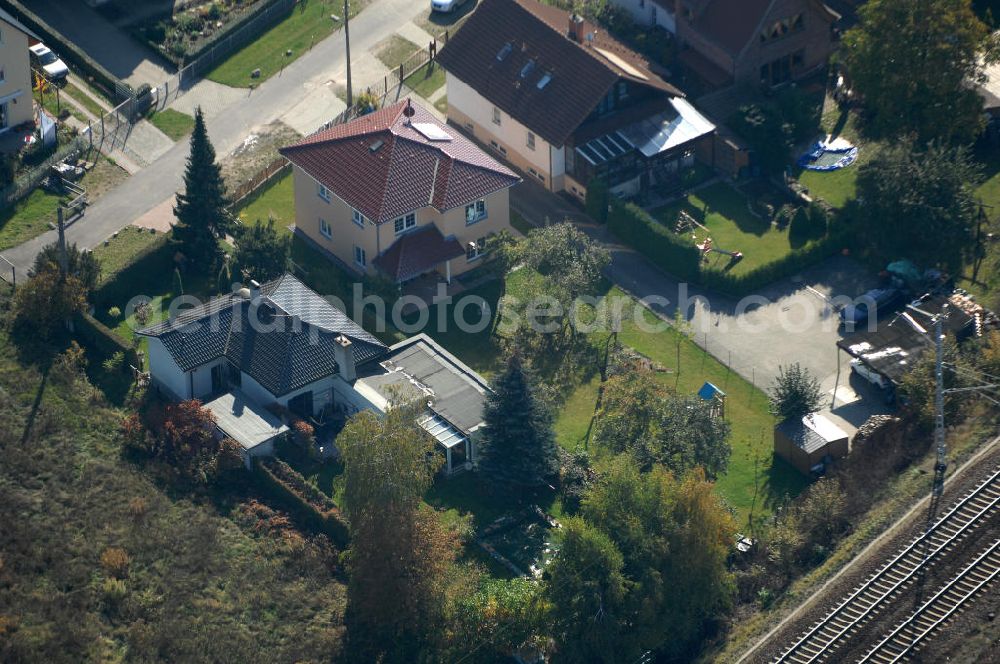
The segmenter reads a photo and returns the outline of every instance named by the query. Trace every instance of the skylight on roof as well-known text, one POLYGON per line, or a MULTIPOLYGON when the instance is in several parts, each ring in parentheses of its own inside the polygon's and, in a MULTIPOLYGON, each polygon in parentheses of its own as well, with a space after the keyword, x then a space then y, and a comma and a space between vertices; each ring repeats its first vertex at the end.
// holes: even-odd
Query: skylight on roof
POLYGON ((526 78, 533 70, 535 66, 535 62, 533 58, 524 65, 520 73, 520 78, 526 78))
POLYGON ((512 51, 512 44, 508 41, 499 51, 496 56, 497 60, 502 62, 512 51))
POLYGON ((437 124, 431 123, 416 122, 411 125, 414 129, 430 141, 452 141, 452 136, 437 124))
POLYGON ((551 72, 545 72, 538 82, 536 87, 539 89, 543 89, 551 81, 553 77, 551 72))
POLYGON ((369 149, 373 153, 378 151, 383 145, 383 140, 377 140, 370 144, 369 149))

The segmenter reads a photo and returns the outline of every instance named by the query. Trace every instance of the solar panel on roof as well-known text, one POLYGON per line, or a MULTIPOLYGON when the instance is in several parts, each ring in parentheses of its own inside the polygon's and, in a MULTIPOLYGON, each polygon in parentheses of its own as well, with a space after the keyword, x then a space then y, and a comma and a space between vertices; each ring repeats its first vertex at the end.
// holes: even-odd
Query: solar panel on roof
POLYGON ((434 141, 452 141, 452 136, 441 127, 433 123, 415 122, 411 126, 419 133, 429 140, 434 141))

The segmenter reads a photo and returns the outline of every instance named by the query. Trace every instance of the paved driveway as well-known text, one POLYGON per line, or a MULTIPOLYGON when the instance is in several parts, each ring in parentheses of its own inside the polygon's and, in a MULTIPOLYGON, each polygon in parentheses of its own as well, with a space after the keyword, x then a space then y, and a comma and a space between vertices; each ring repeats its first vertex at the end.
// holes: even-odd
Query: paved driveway
MULTIPOLYGON (((169 78, 171 66, 146 46, 112 24, 81 0, 31 0, 27 4, 34 12, 50 25, 65 36, 114 75, 135 87, 143 83, 156 87, 169 78)), ((52 48, 58 50, 58 46, 49 44, 52 48)))
POLYGON ((867 383, 851 376, 847 356, 840 353, 835 344, 841 337, 838 318, 829 301, 839 295, 854 298, 875 285, 875 279, 857 262, 847 257, 834 257, 798 274, 771 285, 751 297, 738 300, 679 281, 655 267, 639 253, 620 243, 602 226, 595 225, 578 207, 528 180, 513 188, 511 206, 531 223, 541 225, 547 217, 553 223, 569 217, 586 233, 608 246, 613 260, 606 274, 616 285, 638 298, 645 299, 659 316, 672 321, 679 302, 697 343, 742 376, 765 390, 775 381, 779 367, 798 362, 818 378, 828 399, 826 412, 851 434, 871 414, 886 412, 883 395, 867 383), (833 390, 839 383, 838 396, 834 404, 833 390))

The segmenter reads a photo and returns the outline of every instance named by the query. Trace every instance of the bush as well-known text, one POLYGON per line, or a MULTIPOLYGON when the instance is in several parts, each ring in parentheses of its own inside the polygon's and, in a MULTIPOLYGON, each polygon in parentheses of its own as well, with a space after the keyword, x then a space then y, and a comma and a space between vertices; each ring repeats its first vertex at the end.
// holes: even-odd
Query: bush
POLYGON ((339 546, 346 546, 349 538, 347 524, 334 502, 317 488, 306 481, 304 477, 284 462, 276 458, 256 459, 254 476, 260 480, 271 492, 274 497, 281 501, 294 513, 304 520, 312 527, 326 534, 339 546))
POLYGON ((601 178, 595 178, 590 181, 587 188, 585 207, 587 213, 591 218, 600 223, 607 223, 608 219, 609 190, 607 185, 601 178))
POLYGON ((698 279, 700 267, 700 255, 696 247, 678 236, 636 205, 613 200, 608 218, 608 227, 614 234, 634 248, 663 270, 678 277, 692 281, 698 279))

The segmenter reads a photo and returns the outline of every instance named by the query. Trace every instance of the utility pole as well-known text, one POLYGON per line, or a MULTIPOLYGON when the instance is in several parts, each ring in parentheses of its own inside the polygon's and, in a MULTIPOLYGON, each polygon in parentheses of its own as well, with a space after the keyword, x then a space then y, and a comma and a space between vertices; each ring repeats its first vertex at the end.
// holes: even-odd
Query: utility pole
POLYGON ((349 110, 353 105, 352 79, 351 70, 351 61, 349 35, 349 0, 344 0, 344 23, 345 37, 346 59, 346 70, 347 106, 349 110))
POLYGON ((936 460, 934 470, 934 478, 933 491, 934 495, 939 497, 943 493, 944 475, 947 466, 944 421, 943 351, 943 322, 947 317, 948 306, 946 302, 934 320, 935 350, 935 430, 936 460))
POLYGON ((60 268, 62 276, 65 277, 68 273, 68 258, 65 237, 64 212, 62 205, 57 208, 57 219, 58 245, 60 268))

